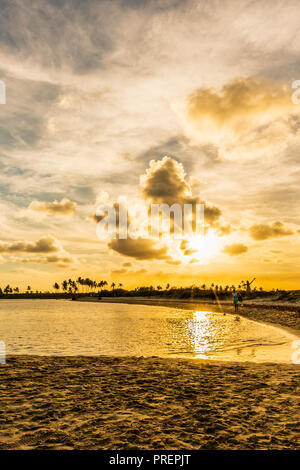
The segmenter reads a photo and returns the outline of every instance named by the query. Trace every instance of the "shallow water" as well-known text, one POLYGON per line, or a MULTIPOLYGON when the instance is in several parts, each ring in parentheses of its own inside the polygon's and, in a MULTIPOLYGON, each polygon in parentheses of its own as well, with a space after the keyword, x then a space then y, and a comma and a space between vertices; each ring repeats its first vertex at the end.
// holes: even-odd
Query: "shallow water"
POLYGON ((240 317, 228 314, 178 309, 169 307, 104 303, 95 303, 73 302, 66 300, 0 300, 0 340, 5 342, 7 354, 52 355, 104 355, 125 356, 130 355, 197 358, 257 362, 291 362, 292 343, 297 337, 279 328, 262 324, 240 317))

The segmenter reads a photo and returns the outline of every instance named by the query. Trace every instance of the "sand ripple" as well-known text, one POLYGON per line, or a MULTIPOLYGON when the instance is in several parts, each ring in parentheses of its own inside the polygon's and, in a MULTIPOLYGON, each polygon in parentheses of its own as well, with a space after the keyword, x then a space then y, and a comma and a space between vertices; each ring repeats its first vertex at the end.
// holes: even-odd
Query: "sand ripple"
POLYGON ((233 363, 205 363, 198 361, 154 358, 72 357, 42 357, 20 356, 8 358, 7 365, 0 365, 0 449, 228 449, 294 449, 299 447, 299 434, 297 428, 299 377, 299 365, 233 363))

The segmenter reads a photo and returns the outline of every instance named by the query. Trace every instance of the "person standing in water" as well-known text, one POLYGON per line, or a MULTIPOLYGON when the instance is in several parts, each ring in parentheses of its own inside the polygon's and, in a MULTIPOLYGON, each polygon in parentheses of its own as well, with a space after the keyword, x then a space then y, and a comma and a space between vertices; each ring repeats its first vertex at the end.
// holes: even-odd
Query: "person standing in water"
POLYGON ((238 295, 235 289, 234 288, 233 295, 233 301, 235 309, 235 313, 238 313, 238 295))

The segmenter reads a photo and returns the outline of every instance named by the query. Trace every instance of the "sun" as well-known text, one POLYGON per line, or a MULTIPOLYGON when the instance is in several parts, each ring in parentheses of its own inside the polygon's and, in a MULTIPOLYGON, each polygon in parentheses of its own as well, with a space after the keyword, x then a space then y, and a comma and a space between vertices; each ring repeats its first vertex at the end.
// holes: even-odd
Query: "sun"
POLYGON ((210 259, 216 255, 220 250, 220 238, 212 232, 202 236, 201 235, 193 236, 189 239, 189 246, 191 250, 195 250, 192 256, 200 261, 210 259))

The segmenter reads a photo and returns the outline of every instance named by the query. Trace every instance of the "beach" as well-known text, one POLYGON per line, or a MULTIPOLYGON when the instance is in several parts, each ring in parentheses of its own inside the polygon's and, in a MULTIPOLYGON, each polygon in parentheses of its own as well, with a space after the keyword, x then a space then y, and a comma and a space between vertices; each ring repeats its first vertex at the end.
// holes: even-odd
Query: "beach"
POLYGON ((209 362, 199 360, 132 357, 61 357, 9 356, 6 364, 0 365, 0 449, 143 449, 299 449, 298 417, 299 377, 299 365, 209 362))
MULTIPOLYGON (((112 355, 25 355, 7 355, 6 364, 0 364, 0 449, 64 449, 157 450, 226 449, 230 450, 257 449, 299 449, 299 364, 281 363, 230 362, 214 360, 175 358, 112 355)), ((257 320, 288 329, 299 336, 299 314, 297 306, 244 305, 240 309, 242 315, 252 320, 257 320)), ((220 304, 172 300, 110 298, 100 301, 92 297, 87 297, 82 301, 159 305, 197 310, 233 312, 231 303, 220 304)), ((64 311, 68 308, 74 323, 76 307, 80 307, 87 321, 86 311, 99 310, 95 304, 85 305, 71 302, 56 304, 51 316, 60 308, 64 311)), ((121 315, 125 315, 121 306, 116 306, 121 315)), ((64 324, 60 324, 60 329, 64 330, 64 324)), ((25 319, 25 306, 22 315, 25 319)), ((56 328, 59 320, 56 316, 56 328)))

